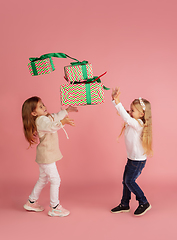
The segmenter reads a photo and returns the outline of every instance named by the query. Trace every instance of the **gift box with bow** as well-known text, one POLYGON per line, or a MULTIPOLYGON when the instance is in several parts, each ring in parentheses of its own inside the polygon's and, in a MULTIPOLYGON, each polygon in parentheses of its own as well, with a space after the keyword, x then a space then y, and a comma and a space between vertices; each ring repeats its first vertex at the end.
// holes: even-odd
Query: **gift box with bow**
POLYGON ((74 60, 78 62, 80 62, 76 59, 71 57, 64 53, 47 53, 49 54, 40 55, 42 56, 38 57, 29 58, 30 62, 29 64, 28 62, 28 67, 31 75, 34 76, 38 75, 47 74, 55 70, 55 68, 52 57, 59 58, 69 58, 74 60))
POLYGON ((28 67, 31 75, 34 76, 38 75, 47 74, 55 70, 55 68, 52 58, 45 58, 47 59, 32 61, 29 63, 28 62, 28 67))
POLYGON ((67 66, 64 67, 65 77, 67 80, 71 82, 78 81, 82 82, 84 80, 93 78, 93 73, 92 64, 87 61, 78 62, 80 61, 76 62, 72 62, 71 65, 67 66))
MULTIPOLYGON (((60 90, 61 104, 63 106, 68 106, 72 105, 73 106, 88 105, 92 105, 104 103, 104 89, 109 90, 109 88, 106 88, 101 82, 100 78, 102 75, 99 77, 95 77, 92 79, 87 79, 84 83, 76 82, 75 82, 71 84, 64 84, 60 86, 60 90)), ((104 72, 103 76, 105 74, 104 72)))

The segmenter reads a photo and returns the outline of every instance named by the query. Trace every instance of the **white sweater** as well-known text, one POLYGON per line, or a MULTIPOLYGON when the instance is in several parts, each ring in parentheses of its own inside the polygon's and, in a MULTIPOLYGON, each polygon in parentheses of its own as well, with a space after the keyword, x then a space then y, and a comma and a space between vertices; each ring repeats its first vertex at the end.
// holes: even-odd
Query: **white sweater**
POLYGON ((57 113, 51 114, 54 119, 54 120, 49 116, 41 116, 36 119, 36 125, 39 138, 40 142, 37 147, 36 156, 36 162, 39 163, 43 163, 47 164, 52 163, 59 160, 63 157, 60 151, 59 146, 58 135, 57 131, 63 127, 60 121, 61 120, 66 116, 67 116, 67 111, 65 110, 61 110, 61 111, 57 113))
POLYGON ((125 134, 125 142, 127 154, 127 158, 132 159, 130 160, 135 160, 139 161, 146 160, 147 156, 148 155, 144 154, 144 150, 142 146, 141 140, 141 136, 143 128, 143 123, 141 119, 139 119, 137 120, 131 117, 124 108, 121 103, 120 103, 116 105, 114 100, 113 103, 115 106, 120 115, 125 122, 126 124, 125 131, 124 136, 125 134))

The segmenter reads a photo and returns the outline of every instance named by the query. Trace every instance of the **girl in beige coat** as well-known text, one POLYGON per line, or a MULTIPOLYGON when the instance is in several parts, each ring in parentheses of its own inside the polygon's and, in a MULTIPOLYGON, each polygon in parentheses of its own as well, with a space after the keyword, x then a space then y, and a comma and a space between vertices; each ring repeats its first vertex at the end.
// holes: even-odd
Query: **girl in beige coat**
POLYGON ((30 145, 37 143, 37 136, 39 139, 39 143, 37 146, 36 157, 36 161, 39 166, 39 178, 27 202, 24 206, 25 209, 29 211, 42 211, 45 209, 39 205, 37 201, 42 190, 47 183, 50 182, 50 209, 48 213, 49 216, 67 216, 70 212, 61 206, 59 200, 59 188, 61 180, 56 166, 56 162, 62 158, 62 155, 59 148, 58 135, 57 131, 62 128, 65 131, 63 127, 66 123, 74 127, 74 121, 68 117, 68 112, 78 112, 77 108, 69 106, 66 110, 61 110, 60 112, 53 114, 49 114, 46 107, 40 98, 35 96, 30 98, 25 101, 22 107, 22 116, 25 136, 30 145))

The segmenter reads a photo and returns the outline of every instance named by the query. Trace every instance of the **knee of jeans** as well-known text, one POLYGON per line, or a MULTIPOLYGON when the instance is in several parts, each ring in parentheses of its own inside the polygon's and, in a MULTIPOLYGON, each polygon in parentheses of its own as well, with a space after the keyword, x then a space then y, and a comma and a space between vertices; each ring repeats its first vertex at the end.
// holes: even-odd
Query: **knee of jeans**
POLYGON ((128 186, 135 182, 135 180, 133 179, 125 179, 124 182, 125 185, 128 186))

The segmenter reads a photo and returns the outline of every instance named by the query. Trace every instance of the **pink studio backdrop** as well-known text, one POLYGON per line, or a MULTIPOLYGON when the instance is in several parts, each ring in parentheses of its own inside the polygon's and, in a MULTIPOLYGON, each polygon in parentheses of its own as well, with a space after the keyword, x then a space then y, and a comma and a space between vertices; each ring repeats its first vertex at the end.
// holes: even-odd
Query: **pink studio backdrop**
MULTIPOLYGON (((1 29, 1 84, 0 88, 1 116, 1 137, 0 142, 1 150, 0 185, 2 229, 0 235, 10 237, 14 233, 21 239, 34 236, 25 232, 30 224, 40 222, 47 226, 53 227, 59 223, 63 226, 60 233, 64 239, 71 239, 71 235, 76 239, 117 239, 115 229, 119 225, 121 229, 120 235, 124 237, 125 223, 130 229, 134 224, 142 227, 151 223, 154 238, 161 233, 161 239, 174 236, 174 231, 165 230, 165 216, 169 219, 171 228, 175 222, 173 213, 164 211, 163 207, 167 202, 176 207, 177 196, 176 191, 177 170, 176 151, 177 112, 176 103, 177 45, 176 16, 177 4, 175 0, 142 0, 70 1, 57 0, 45 1, 38 0, 26 1, 19 0, 15 1, 8 0, 1 3, 0 15, 1 29), (63 131, 59 131, 60 147, 64 157, 57 165, 62 179, 61 192, 61 201, 65 208, 69 207, 75 213, 65 220, 47 219, 44 214, 40 215, 29 214, 23 211, 22 207, 38 177, 38 169, 35 161, 35 147, 27 150, 29 144, 24 140, 21 117, 21 106, 26 99, 34 95, 41 97, 50 112, 57 112, 61 108, 59 91, 60 85, 65 83, 63 67, 71 63, 69 59, 54 59, 56 70, 50 74, 34 77, 30 75, 27 66, 29 57, 36 57, 49 52, 62 52, 80 60, 87 60, 92 63, 95 76, 107 71, 106 75, 102 78, 102 82, 108 87, 120 86, 122 103, 128 110, 132 99, 140 97, 146 98, 152 103, 154 156, 149 159, 142 175, 139 180, 154 208, 153 217, 150 212, 141 221, 123 216, 113 216, 108 212, 115 205, 119 203, 122 189, 121 181, 126 158, 124 142, 123 137, 116 141, 122 125, 122 121, 118 116, 111 102, 111 91, 105 91, 105 103, 101 105, 78 107, 79 112, 69 114, 75 121, 76 127, 65 126, 70 138, 68 141, 63 131), (73 231, 65 233, 64 229, 72 229, 73 231), (8 231, 9 224, 13 232, 8 231), (86 234, 87 226, 91 230, 86 234), (155 222, 159 223, 153 228, 155 222)), ((49 203, 49 192, 48 187, 42 192, 41 201, 47 207, 49 203)), ((47 238, 51 234, 45 230, 42 236, 47 238)), ((41 234, 33 224, 34 234, 41 234)), ((131 236, 128 232, 127 237, 137 237, 134 231, 131 236)), ((132 199, 134 209, 137 203, 132 199)), ((145 236, 149 239, 151 232, 145 236)))

